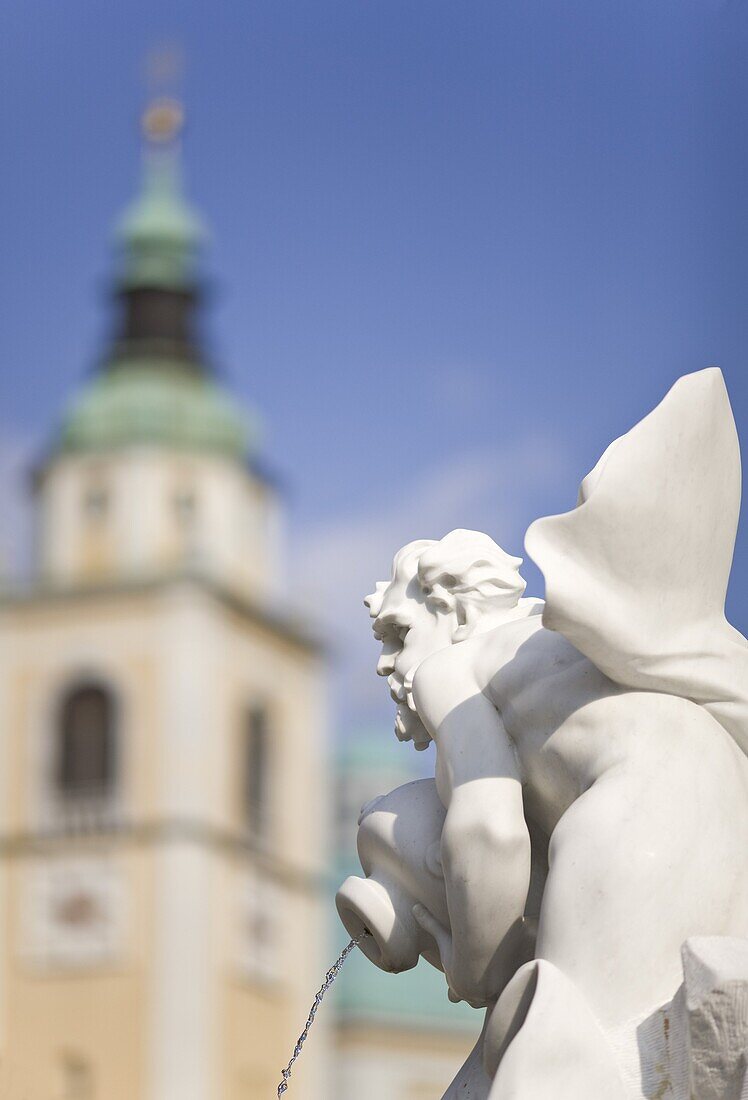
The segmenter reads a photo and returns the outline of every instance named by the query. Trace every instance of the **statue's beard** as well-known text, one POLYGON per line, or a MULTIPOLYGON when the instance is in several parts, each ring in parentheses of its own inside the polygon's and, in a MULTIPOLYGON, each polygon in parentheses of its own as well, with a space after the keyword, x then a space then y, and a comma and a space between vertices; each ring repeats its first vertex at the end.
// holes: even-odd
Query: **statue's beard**
POLYGON ((412 740, 416 750, 421 751, 427 748, 431 741, 431 738, 417 714, 409 709, 406 704, 398 704, 394 726, 396 735, 400 741, 412 740))
MULTIPOLYGON (((397 707, 394 727, 397 738, 401 741, 407 741, 412 740, 417 751, 424 751, 431 742, 432 738, 423 724, 416 710, 412 692, 413 670, 405 677, 405 682, 402 686, 405 700, 398 702, 397 707)), ((399 681, 399 676, 392 677, 399 681)))

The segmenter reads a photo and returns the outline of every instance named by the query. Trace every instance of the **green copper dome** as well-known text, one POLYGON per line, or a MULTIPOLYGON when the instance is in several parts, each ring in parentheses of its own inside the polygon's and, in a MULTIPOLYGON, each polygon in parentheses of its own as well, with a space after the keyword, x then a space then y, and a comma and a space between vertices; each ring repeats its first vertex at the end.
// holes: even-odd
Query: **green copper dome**
POLYGON ((257 435, 253 422, 218 383, 205 358, 201 345, 199 316, 203 298, 196 270, 199 247, 205 235, 200 221, 182 197, 179 153, 176 138, 181 122, 181 107, 170 101, 156 101, 143 118, 147 141, 143 156, 143 180, 138 196, 120 221, 117 232, 119 268, 115 282, 115 312, 109 345, 96 372, 66 409, 54 451, 103 451, 139 444, 164 446, 186 451, 215 453, 242 460, 256 447, 257 435))
POLYGON ((62 451, 101 450, 136 444, 151 444, 195 451, 209 451, 241 459, 256 440, 256 431, 250 421, 223 390, 204 374, 186 369, 181 363, 128 360, 99 374, 85 386, 64 417, 59 442, 62 451))
POLYGON ((181 191, 180 168, 175 149, 148 149, 144 156, 143 182, 140 194, 124 215, 118 227, 117 236, 123 251, 122 286, 163 286, 174 288, 189 285, 193 278, 196 253, 205 236, 203 225, 185 201, 181 191))

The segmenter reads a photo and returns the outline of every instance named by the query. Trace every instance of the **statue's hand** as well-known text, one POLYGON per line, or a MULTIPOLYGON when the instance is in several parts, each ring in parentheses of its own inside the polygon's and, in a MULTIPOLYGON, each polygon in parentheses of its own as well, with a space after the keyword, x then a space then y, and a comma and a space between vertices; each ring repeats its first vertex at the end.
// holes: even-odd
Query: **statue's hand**
POLYGON ((454 947, 454 941, 451 933, 423 904, 415 904, 412 911, 415 920, 435 941, 439 950, 442 968, 448 985, 448 997, 454 1004, 464 1000, 474 1008, 483 1008, 488 1000, 478 996, 475 988, 465 981, 461 973, 454 947))

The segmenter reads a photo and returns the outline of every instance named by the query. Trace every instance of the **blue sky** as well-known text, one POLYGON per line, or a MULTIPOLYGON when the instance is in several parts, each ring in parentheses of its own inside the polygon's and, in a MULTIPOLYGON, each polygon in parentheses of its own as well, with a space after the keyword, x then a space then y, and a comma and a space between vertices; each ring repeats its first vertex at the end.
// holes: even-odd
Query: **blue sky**
MULTIPOLYGON (((211 283, 210 342, 231 388, 262 413, 265 456, 288 486, 291 566, 296 582, 324 602, 347 659, 340 712, 349 723, 382 714, 384 686, 364 671, 376 654, 359 600, 401 541, 417 536, 439 536, 452 526, 482 526, 515 553, 532 518, 572 506, 579 481, 609 442, 652 408, 679 374, 717 362, 725 372, 740 433, 748 433, 748 21, 743 0, 514 0, 376 0, 284 0, 105 4, 35 0, 5 8, 0 39, 1 226, 0 424, 6 500, 16 456, 43 440, 71 391, 93 365, 105 330, 111 224, 137 185, 138 116, 146 95, 145 58, 152 48, 175 41, 185 53, 186 189, 213 231, 205 268, 211 283)), ((728 609, 734 622, 748 630, 748 535, 741 531, 728 609)), ((530 565, 530 589, 542 583, 530 565)))

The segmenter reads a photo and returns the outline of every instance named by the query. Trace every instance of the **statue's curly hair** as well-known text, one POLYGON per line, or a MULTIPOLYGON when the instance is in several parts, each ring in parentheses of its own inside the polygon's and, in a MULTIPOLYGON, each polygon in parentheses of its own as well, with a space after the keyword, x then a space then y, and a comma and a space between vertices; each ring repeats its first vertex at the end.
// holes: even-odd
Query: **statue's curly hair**
POLYGON ((422 588, 427 594, 439 588, 452 595, 457 603, 466 597, 476 601, 486 601, 493 607, 514 606, 523 594, 527 584, 518 572, 523 559, 509 555, 488 535, 473 530, 457 529, 450 532, 442 539, 424 550, 418 560, 418 578, 422 588))
MULTIPOLYGON (((406 556, 416 555, 418 581, 425 595, 435 607, 455 611, 459 626, 464 626, 471 611, 480 615, 499 608, 514 607, 525 592, 526 583, 518 571, 523 559, 508 555, 487 535, 478 531, 455 529, 439 540, 419 540, 408 544, 399 550, 393 563, 393 578, 399 562, 406 556)), ((376 590, 364 600, 373 620, 373 629, 377 635, 377 619, 389 581, 376 583, 376 590)))

